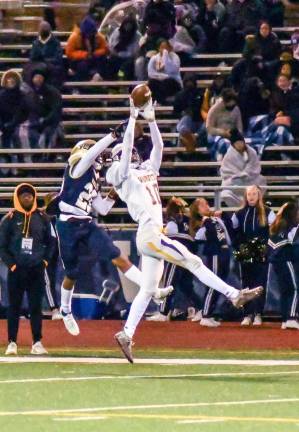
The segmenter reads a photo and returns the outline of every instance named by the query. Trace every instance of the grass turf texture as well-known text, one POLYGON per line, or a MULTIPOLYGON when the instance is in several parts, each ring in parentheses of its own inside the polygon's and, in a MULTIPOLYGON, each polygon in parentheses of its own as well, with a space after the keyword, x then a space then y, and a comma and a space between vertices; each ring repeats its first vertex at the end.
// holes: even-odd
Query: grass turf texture
MULTIPOLYGON (((226 432, 268 431, 290 432, 299 430, 299 366, 245 366, 211 365, 181 366, 130 364, 25 364, 0 364, 0 430, 4 432, 27 431, 57 432, 98 431, 104 432, 137 431, 173 432, 199 430, 205 432, 217 431, 226 432), (41 379, 44 378, 58 378, 62 381, 4 383, 8 380, 41 379), (232 405, 208 405, 230 401, 232 405), (73 381, 68 378, 84 378, 80 381, 73 381), (258 400, 263 402, 247 403, 258 400), (10 411, 17 413, 9 416, 10 411), (28 410, 32 413, 24 415, 28 410), (285 401, 274 402, 278 399, 285 401), (66 412, 61 410, 75 410, 66 412)), ((273 353, 260 353, 205 352, 205 358, 298 359, 298 353, 277 352, 273 353)), ((140 357, 161 357, 202 358, 204 353, 197 351, 153 352, 144 351, 136 353, 140 357)), ((64 352, 65 355, 100 355, 108 357, 119 356, 117 351, 98 352, 86 350, 78 352, 64 352)), ((61 356, 62 351, 52 352, 61 356)))

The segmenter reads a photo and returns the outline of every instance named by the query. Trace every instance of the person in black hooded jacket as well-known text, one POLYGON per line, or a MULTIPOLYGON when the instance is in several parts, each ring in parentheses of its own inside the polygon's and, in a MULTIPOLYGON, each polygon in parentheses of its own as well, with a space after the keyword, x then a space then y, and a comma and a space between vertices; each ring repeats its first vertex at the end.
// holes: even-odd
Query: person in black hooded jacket
MULTIPOLYGON (((19 124, 25 120, 26 114, 24 114, 24 98, 20 89, 22 80, 20 74, 13 70, 8 70, 3 75, 1 80, 0 103, 0 131, 2 134, 0 138, 0 146, 7 149, 12 149, 17 147, 17 136, 16 131, 19 124)), ((15 155, 10 158, 5 157, 3 162, 17 162, 17 156, 15 155)), ((14 176, 16 174, 13 170, 14 176)))
POLYGON ((6 355, 17 355, 17 340, 20 311, 25 290, 28 298, 33 342, 31 354, 39 355, 48 353, 41 343, 42 335, 42 299, 45 288, 45 269, 53 253, 54 243, 52 238, 50 225, 45 215, 37 209, 36 191, 30 183, 22 183, 14 190, 14 209, 3 218, 0 224, 0 257, 8 269, 8 278, 7 282, 8 290, 8 344, 6 355))
POLYGON ((46 83, 47 73, 46 69, 37 69, 33 71, 30 85, 26 84, 22 87, 25 109, 28 120, 20 125, 19 134, 20 143, 22 148, 55 148, 57 136, 60 131, 59 124, 62 114, 62 100, 60 92, 54 87, 46 83))

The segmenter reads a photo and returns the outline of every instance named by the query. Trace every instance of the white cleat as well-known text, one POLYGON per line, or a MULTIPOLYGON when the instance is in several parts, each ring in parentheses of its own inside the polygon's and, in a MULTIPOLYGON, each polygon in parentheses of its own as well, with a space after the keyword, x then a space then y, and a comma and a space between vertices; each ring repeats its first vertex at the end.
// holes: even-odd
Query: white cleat
POLYGON ((286 322, 282 322, 281 327, 282 330, 285 330, 286 328, 286 322))
POLYGON ((284 323, 285 325, 284 329, 295 329, 299 330, 299 322, 297 320, 293 319, 292 320, 288 320, 284 323))
POLYGON ((48 354, 48 352, 44 347, 40 341, 39 341, 32 345, 32 348, 30 354, 35 355, 44 355, 48 354))
POLYGON ((62 320, 63 318, 61 313, 58 309, 54 309, 52 312, 52 320, 62 320))
POLYGON ((62 317, 66 329, 71 335, 75 336, 79 335, 80 331, 77 323, 74 318, 72 313, 65 313, 62 309, 60 310, 62 317))
POLYGON ((200 322, 201 327, 202 326, 209 327, 213 327, 215 328, 220 326, 220 323, 218 322, 213 318, 202 318, 200 322))
POLYGON ((250 288, 247 288, 240 290, 236 298, 232 299, 231 301, 233 305, 234 306, 238 309, 243 307, 244 305, 258 297, 262 294, 264 290, 262 286, 257 286, 259 287, 248 289, 250 288))
POLYGON ((241 324, 241 326, 250 326, 252 324, 252 320, 251 316, 245 316, 242 321, 241 324))
POLYGON ((17 351, 17 344, 14 342, 10 342, 8 345, 6 350, 5 353, 6 356, 12 355, 16 355, 18 354, 17 351))
POLYGON ((146 318, 147 321, 162 322, 169 321, 169 319, 168 315, 164 315, 159 312, 154 314, 153 315, 146 318))
POLYGON ((262 324, 262 318, 260 314, 256 314, 258 315, 255 315, 255 317, 253 321, 253 326, 261 326, 262 324))
POLYGON ((163 302, 164 299, 168 296, 174 291, 174 287, 171 285, 164 288, 158 288, 155 293, 153 297, 154 300, 159 302, 163 302))

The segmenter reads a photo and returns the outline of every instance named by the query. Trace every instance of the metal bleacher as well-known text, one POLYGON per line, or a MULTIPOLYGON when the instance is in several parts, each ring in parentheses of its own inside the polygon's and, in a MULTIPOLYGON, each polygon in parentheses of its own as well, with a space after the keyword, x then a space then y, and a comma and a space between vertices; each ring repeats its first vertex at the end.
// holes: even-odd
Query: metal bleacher
MULTIPOLYGON (((128 94, 139 81, 120 81, 76 82, 68 80, 63 87, 63 119, 62 124, 65 135, 66 148, 44 149, 0 149, 0 157, 4 154, 19 155, 19 162, 0 163, 0 173, 6 170, 17 170, 17 175, 8 174, 0 178, 0 214, 4 213, 10 208, 13 189, 19 182, 28 181, 35 185, 41 197, 60 188, 63 170, 71 147, 79 140, 85 138, 99 139, 112 127, 116 125, 128 115, 128 94), (33 162, 22 162, 24 155, 31 157, 33 162)), ((179 146, 176 126, 178 119, 174 117, 172 104, 156 107, 158 124, 165 142, 164 158, 161 169, 160 186, 162 200, 164 205, 167 199, 173 195, 183 196, 188 202, 201 195, 214 201, 214 205, 219 205, 219 194, 221 190, 221 180, 219 176, 219 162, 211 162, 206 146, 199 147, 192 154, 186 152, 185 148, 179 146)), ((299 167, 298 146, 271 147, 266 150, 267 160, 262 161, 262 173, 266 176, 268 184, 267 196, 276 209, 287 198, 299 196, 299 167), (289 157, 288 160, 276 160, 278 153, 282 152, 289 157)), ((0 29, 0 75, 6 70, 12 67, 20 72, 27 61, 32 41, 37 35, 36 31, 27 31, 12 29, 0 29)), ((197 86, 204 88, 210 85, 216 74, 220 73, 229 74, 235 61, 242 56, 238 53, 226 54, 199 54, 193 56, 192 65, 181 67, 181 73, 192 72, 197 76, 197 86), (227 65, 217 66, 222 60, 227 65)), ((126 210, 121 203, 117 203, 108 220, 110 228, 127 228, 133 226, 126 210)), ((290 35, 297 27, 275 28, 284 44, 288 44, 290 35)), ((25 9, 38 11, 51 6, 41 2, 25 2, 25 9)), ((55 32, 64 47, 70 31, 55 32)), ((86 3, 76 3, 76 7, 86 9, 86 3)), ((71 10, 71 3, 59 2, 71 10)), ((147 134, 148 130, 145 120, 141 120, 147 134)), ((104 184, 103 192, 108 191, 108 186, 104 184)))

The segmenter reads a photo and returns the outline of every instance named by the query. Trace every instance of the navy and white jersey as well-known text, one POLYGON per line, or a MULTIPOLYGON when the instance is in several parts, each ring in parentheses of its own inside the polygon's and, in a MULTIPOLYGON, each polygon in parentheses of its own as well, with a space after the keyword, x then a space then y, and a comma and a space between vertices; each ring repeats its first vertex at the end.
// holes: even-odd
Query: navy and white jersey
POLYGON ((269 262, 281 262, 294 261, 296 260, 295 255, 296 248, 295 245, 296 238, 298 227, 292 227, 281 231, 275 235, 271 235, 268 241, 268 254, 269 262))
POLYGON ((73 178, 70 174, 70 167, 69 164, 65 170, 63 181, 60 192, 60 199, 59 203, 60 215, 59 220, 66 221, 70 218, 85 219, 92 220, 92 202, 97 196, 100 189, 100 173, 92 165, 80 178, 73 178))
POLYGON ((231 244, 230 231, 231 233, 231 220, 224 212, 223 217, 224 218, 214 217, 205 218, 201 228, 196 232, 195 239, 196 240, 204 244, 203 253, 206 256, 210 256, 219 255, 223 253, 223 249, 228 249, 231 244))
POLYGON ((237 248, 241 243, 245 243, 257 237, 267 243, 269 236, 269 226, 273 223, 275 219, 275 215, 273 211, 269 208, 265 207, 267 222, 265 226, 260 226, 258 216, 258 211, 256 207, 247 205, 243 208, 239 210, 232 216, 232 220, 234 232, 234 243, 237 248))
POLYGON ((189 234, 189 219, 187 216, 183 215, 182 217, 171 217, 167 219, 166 224, 164 231, 167 236, 172 237, 170 236, 182 237, 186 236, 191 237, 189 234))

